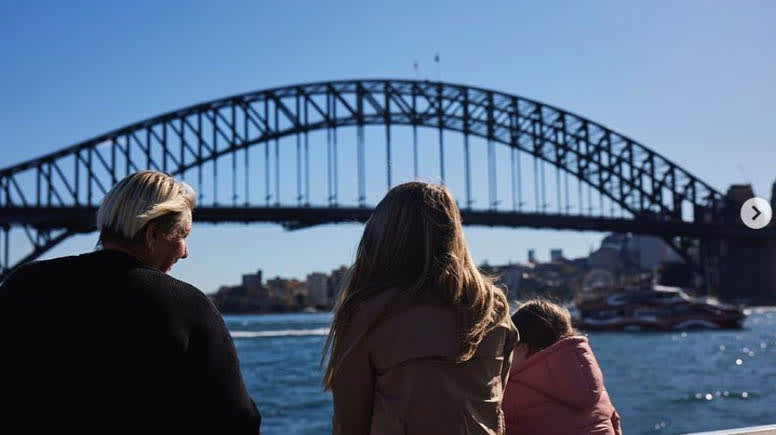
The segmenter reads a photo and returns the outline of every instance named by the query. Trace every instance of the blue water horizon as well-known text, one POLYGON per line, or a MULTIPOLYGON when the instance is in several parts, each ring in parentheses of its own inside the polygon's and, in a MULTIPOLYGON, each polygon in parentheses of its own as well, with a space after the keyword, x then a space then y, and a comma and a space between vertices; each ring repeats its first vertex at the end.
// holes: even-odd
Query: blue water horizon
MULTIPOLYGON (((657 332, 591 332, 587 334, 605 377, 605 383, 613 402, 621 416, 624 434, 678 434, 776 423, 773 406, 776 401, 776 307, 751 308, 742 329, 657 332)), ((224 317, 236 345, 245 382, 263 415, 262 434, 285 434, 316 435, 331 434, 332 395, 322 390, 320 365, 323 347, 332 313, 295 313, 290 314, 228 315, 224 317)))

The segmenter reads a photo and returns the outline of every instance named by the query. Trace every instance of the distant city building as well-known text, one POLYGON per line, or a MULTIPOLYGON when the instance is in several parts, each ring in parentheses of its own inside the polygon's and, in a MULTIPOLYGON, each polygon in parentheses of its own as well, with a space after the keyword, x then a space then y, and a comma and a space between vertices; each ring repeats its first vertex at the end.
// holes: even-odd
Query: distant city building
POLYGON ((729 187, 726 195, 729 200, 737 204, 743 204, 747 200, 755 196, 754 193, 753 188, 751 184, 734 184, 729 187))
POLYGON ((333 270, 329 279, 329 295, 332 301, 337 301, 340 293, 345 286, 349 270, 349 268, 345 266, 341 266, 340 268, 333 270))
POLYGON ((614 233, 606 236, 602 239, 601 245, 601 249, 611 249, 617 251, 622 250, 625 246, 627 242, 627 235, 619 233, 614 233))
POLYGON ((501 269, 500 273, 500 277, 498 281, 499 284, 503 284, 506 288, 506 295, 508 300, 510 301, 519 299, 519 291, 523 275, 527 269, 525 266, 517 265, 509 265, 501 269))
POLYGON ((318 272, 310 273, 304 281, 283 278, 278 276, 263 283, 261 269, 254 274, 242 274, 242 284, 237 286, 222 286, 210 297, 219 310, 225 313, 280 312, 300 310, 305 307, 312 307, 323 309, 331 307, 334 301, 333 296, 337 296, 345 284, 349 269, 344 266, 332 271, 331 276, 318 272))
POLYGON ((293 293, 290 291, 289 280, 279 277, 267 280, 267 286, 271 293, 272 297, 276 302, 275 307, 290 306, 295 304, 293 293))
POLYGON ((528 252, 528 262, 531 263, 536 263, 535 252, 535 250, 533 249, 529 249, 528 252))
POLYGON ((314 273, 308 274, 306 278, 306 283, 308 294, 308 304, 318 307, 323 307, 329 305, 328 277, 325 273, 315 272, 314 273))
POLYGON ((632 246, 631 252, 635 252, 637 256, 639 264, 642 270, 649 271, 655 271, 661 262, 672 261, 680 261, 681 257, 669 246, 661 239, 654 236, 634 235, 629 242, 632 246))
POLYGON ((262 286, 261 271, 257 274, 246 274, 242 275, 242 285, 251 292, 258 289, 262 286))
POLYGON ((300 281, 295 279, 289 280, 289 289, 288 291, 291 295, 293 301, 290 306, 290 308, 296 308, 310 306, 308 289, 305 282, 300 281))
POLYGON ((602 246, 601 248, 591 253, 588 258, 588 262, 591 269, 602 269, 611 272, 615 272, 621 270, 623 267, 623 256, 619 249, 616 249, 610 246, 602 246))
POLYGON ((625 234, 610 234, 604 238, 599 249, 589 255, 589 264, 594 269, 602 269, 614 272, 637 272, 641 271, 654 272, 662 262, 681 261, 680 257, 662 239, 652 236, 625 234))
POLYGON ((259 312, 267 308, 260 299, 248 294, 244 286, 240 285, 238 286, 221 286, 215 294, 211 295, 211 299, 218 309, 224 312, 236 313, 259 312))
POLYGON ((268 310, 272 304, 271 294, 268 288, 262 284, 262 273, 259 269, 256 274, 246 274, 242 276, 242 281, 245 292, 245 297, 251 300, 251 305, 257 305, 261 311, 268 310))
POLYGON ((550 258, 552 262, 559 261, 563 259, 562 249, 551 249, 550 252, 550 258))
POLYGON ((587 266, 585 260, 576 260, 572 261, 561 259, 561 261, 546 263, 535 263, 526 265, 516 264, 511 264, 499 266, 484 265, 480 267, 485 274, 498 277, 496 284, 505 291, 507 298, 510 302, 517 301, 523 301, 535 297, 546 297, 556 300, 570 300, 579 289, 587 266))

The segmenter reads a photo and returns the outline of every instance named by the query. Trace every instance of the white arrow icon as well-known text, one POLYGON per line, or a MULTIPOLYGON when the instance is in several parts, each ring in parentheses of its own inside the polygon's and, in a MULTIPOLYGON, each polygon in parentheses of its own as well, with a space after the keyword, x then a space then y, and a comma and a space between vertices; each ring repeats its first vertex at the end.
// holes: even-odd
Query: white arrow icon
POLYGON ((748 227, 752 229, 761 229, 768 225, 772 216, 772 210, 768 200, 756 197, 755 198, 751 198, 744 203, 740 211, 740 216, 743 223, 748 227))

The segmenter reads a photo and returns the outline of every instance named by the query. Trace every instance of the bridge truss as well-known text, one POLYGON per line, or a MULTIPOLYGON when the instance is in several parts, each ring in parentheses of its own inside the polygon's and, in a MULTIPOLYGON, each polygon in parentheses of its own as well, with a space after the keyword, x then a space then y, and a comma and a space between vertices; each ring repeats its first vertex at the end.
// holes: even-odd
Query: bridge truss
POLYGON ((747 234, 724 225, 722 212, 725 204, 723 195, 675 163, 635 141, 583 117, 537 101, 492 90, 439 82, 404 80, 347 80, 288 86, 236 95, 191 106, 138 122, 0 171, 0 280, 22 263, 34 260, 71 235, 95 230, 95 210, 105 192, 122 177, 141 168, 157 169, 186 179, 200 195, 195 220, 218 222, 274 221, 292 229, 333 222, 367 220, 370 209, 367 184, 383 177, 386 189, 399 182, 397 160, 406 159, 413 178, 425 177, 420 168, 427 162, 429 129, 434 135, 435 179, 446 184, 451 175, 462 176, 462 189, 456 192, 466 224, 543 227, 643 233, 661 236, 683 257, 694 264, 701 264, 703 255, 699 241, 705 237, 747 234), (476 207, 474 178, 483 172, 487 174, 487 203, 476 207), (343 129, 356 131, 352 157, 343 155, 343 129), (399 127, 411 131, 411 147, 399 152, 396 143, 399 127), (384 129, 384 139, 367 145, 366 130, 374 125, 384 129), (357 194, 353 204, 341 200, 342 183, 351 184, 357 194), (375 171, 365 157, 380 150, 381 171, 375 171), (354 163, 355 175, 343 180, 342 175, 344 160, 354 163), (549 210, 548 178, 557 194, 554 208, 549 210), (14 256, 10 251, 18 239, 30 248, 14 256), (528 206, 526 186, 533 187, 534 208, 528 206), (472 166, 475 159, 487 161, 484 170, 472 166), (458 135, 460 144, 449 144, 450 131, 458 135), (325 183, 325 194, 316 197, 312 192, 325 183), (545 176, 546 166, 555 170, 555 178, 545 176), (322 146, 325 141, 325 153, 314 154, 314 148, 322 146), (450 153, 456 153, 458 164, 452 167, 450 153), (325 140, 315 141, 314 135, 325 133, 325 140), (319 177, 310 167, 323 168, 319 177), (284 197, 290 185, 296 191, 284 197), (603 202, 611 205, 608 217, 603 202))

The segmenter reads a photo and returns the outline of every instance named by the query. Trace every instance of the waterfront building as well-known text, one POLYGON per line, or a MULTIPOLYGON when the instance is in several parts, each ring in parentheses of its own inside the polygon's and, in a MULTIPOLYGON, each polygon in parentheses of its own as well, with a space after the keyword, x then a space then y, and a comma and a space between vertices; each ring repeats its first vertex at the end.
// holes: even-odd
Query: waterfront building
POLYGON ((260 311, 268 311, 271 305, 271 294, 268 288, 262 284, 262 271, 258 270, 256 274, 244 274, 242 277, 242 284, 245 289, 245 296, 247 299, 249 305, 258 306, 260 311))
POLYGON ((300 298, 299 294, 306 294, 306 288, 303 292, 304 285, 297 280, 289 280, 278 276, 274 278, 267 280, 267 286, 271 292, 275 303, 273 305, 274 309, 286 310, 293 309, 300 305, 304 304, 303 298, 300 298))
POLYGON ((513 265, 511 264, 501 269, 500 275, 498 283, 506 287, 506 294, 508 301, 511 301, 519 299, 519 290, 523 275, 527 269, 527 267, 520 265, 513 265))
POLYGON ((260 312, 265 311, 268 307, 267 302, 258 296, 255 289, 249 291, 243 284, 236 286, 222 286, 211 298, 216 306, 221 312, 228 313, 243 313, 260 312))
POLYGON ((510 264, 499 266, 492 266, 486 260, 478 267, 485 275, 496 277, 496 285, 503 290, 509 301, 517 300, 521 298, 520 290, 523 278, 532 269, 533 265, 510 264))
POLYGON ((589 267, 592 269, 600 269, 612 272, 618 272, 623 269, 624 259, 621 251, 622 245, 620 238, 615 235, 605 237, 600 248, 592 253, 588 258, 589 267))
POLYGON ((330 300, 333 302, 337 301, 340 293, 346 284, 349 268, 343 265, 340 268, 333 270, 329 278, 329 292, 330 300))
POLYGON ((329 301, 328 278, 326 274, 318 272, 307 274, 306 283, 308 294, 308 303, 312 306, 323 308, 329 305, 329 301))

